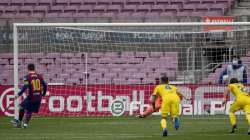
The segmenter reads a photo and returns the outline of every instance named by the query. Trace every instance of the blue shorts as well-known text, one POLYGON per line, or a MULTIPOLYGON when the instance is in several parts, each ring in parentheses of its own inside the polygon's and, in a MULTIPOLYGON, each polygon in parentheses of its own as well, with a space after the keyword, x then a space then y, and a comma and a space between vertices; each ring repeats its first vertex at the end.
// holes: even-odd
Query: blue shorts
POLYGON ((41 102, 42 97, 38 96, 34 96, 33 98, 29 97, 25 98, 21 104, 20 103, 21 108, 29 112, 36 113, 38 113, 40 108, 41 102))

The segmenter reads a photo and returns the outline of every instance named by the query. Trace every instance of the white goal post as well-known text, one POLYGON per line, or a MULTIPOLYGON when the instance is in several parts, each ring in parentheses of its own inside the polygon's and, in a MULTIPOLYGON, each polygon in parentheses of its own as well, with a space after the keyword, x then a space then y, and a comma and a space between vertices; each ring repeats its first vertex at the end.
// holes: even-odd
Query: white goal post
MULTIPOLYGON (((182 22, 180 23, 14 23, 13 28, 13 49, 14 57, 13 61, 14 69, 14 82, 15 96, 18 93, 20 84, 20 73, 24 74, 24 70, 20 71, 19 67, 26 68, 24 65, 30 62, 34 62, 40 66, 46 66, 46 73, 48 77, 52 75, 56 78, 62 80, 64 85, 68 86, 68 90, 75 91, 80 89, 85 91, 84 95, 75 94, 75 96, 66 97, 65 93, 56 87, 52 90, 62 92, 62 96, 55 96, 53 101, 51 98, 46 101, 52 103, 44 110, 44 116, 50 115, 48 110, 57 112, 54 115, 71 116, 104 116, 108 115, 111 100, 113 100, 113 93, 109 96, 101 92, 109 91, 113 88, 119 92, 126 103, 130 104, 133 98, 140 98, 139 93, 132 95, 123 93, 121 87, 131 89, 130 85, 136 85, 138 90, 139 88, 152 90, 156 76, 152 76, 150 72, 160 75, 161 74, 172 75, 172 73, 158 71, 157 69, 173 72, 175 76, 170 80, 175 83, 181 83, 180 89, 187 92, 188 96, 194 96, 193 89, 184 86, 187 84, 201 84, 206 77, 220 69, 230 62, 234 54, 238 54, 242 57, 247 56, 248 46, 246 38, 250 36, 249 31, 250 22, 217 22, 213 23, 197 22, 182 22), (214 33, 222 33, 214 36, 212 32, 204 32, 201 28, 207 26, 232 26, 238 28, 228 31, 221 30, 214 33), (57 40, 54 35, 50 36, 53 32, 64 33, 73 33, 77 35, 70 36, 70 40, 66 35, 63 40, 57 40), (166 61, 176 61, 173 66, 167 67, 159 65, 152 67, 155 61, 163 62, 166 61), (75 79, 71 80, 69 78, 77 78, 69 68, 74 66, 71 70, 82 72, 78 82, 74 82, 75 79), (51 73, 50 67, 56 67, 60 65, 61 68, 57 70, 63 73, 51 73), (218 55, 219 61, 212 64, 210 59, 214 54, 218 55), (202 55, 197 57, 198 53, 205 52, 210 52, 206 58, 207 61, 203 60, 202 55), (219 54, 214 53, 220 46, 227 53, 219 54), (231 43, 229 39, 223 42, 224 32, 228 38, 233 38, 231 43), (92 80, 90 76, 93 69, 93 77, 98 76, 101 78, 92 80), (237 42, 239 38, 242 38, 242 45, 237 42), (36 56, 41 53, 46 59, 36 56), (143 68, 152 70, 143 73, 143 68), (96 93, 96 95, 90 94, 89 89, 96 93), (188 29, 181 31, 181 27, 188 27, 188 29), (131 66, 135 66, 138 65, 136 69, 131 70, 131 66), (167 38, 157 38, 164 34, 167 38), (86 38, 82 39, 79 35, 85 35, 86 38), (97 36, 104 33, 106 37, 97 36), (36 55, 28 56, 30 53, 36 53, 36 55), (62 54, 71 56, 63 58, 62 54), (99 40, 94 40, 96 37, 102 38, 99 40), (117 80, 123 76, 123 81, 117 80), (35 43, 36 49, 31 48, 35 43), (185 77, 180 78, 181 72, 185 77), (200 29, 189 30, 194 27, 200 29), (207 46, 201 50, 202 45, 207 46), (197 73, 202 76, 197 78, 197 73), (186 83, 186 78, 191 80, 186 83), (61 111, 66 106, 66 111, 61 111), (88 38, 86 36, 91 34, 92 36, 88 38), (147 56, 139 56, 140 53, 147 56), (80 85, 86 86, 85 88, 78 86, 80 85), (81 114, 82 109, 86 113, 81 114), (114 83, 120 87, 113 86, 114 83), (105 78, 106 75, 112 78, 105 78), (107 60, 112 60, 112 62, 107 62, 107 60), (82 100, 77 98, 82 96, 82 100), (228 48, 227 43, 231 45, 228 48), (63 47, 61 50, 59 44, 63 47), (81 64, 80 68, 76 67, 81 64), (131 33, 135 35, 131 37, 131 33), (22 55, 21 59, 18 55, 22 55), (170 37, 172 35, 177 37, 170 37), (44 38, 40 37, 44 35, 44 38), (100 68, 100 71, 96 70, 100 68), (103 88, 103 91, 99 91, 103 88)), ((206 85, 203 89, 214 92, 220 92, 225 88, 215 86, 208 89, 206 85)), ((201 111, 195 110, 192 114, 202 115, 207 113, 205 108, 201 111)), ((214 95, 215 101, 219 101, 218 94, 214 95)), ((15 101, 15 108, 18 107, 19 101, 15 101)), ((143 94, 145 101, 148 96, 143 94)), ((14 115, 17 117, 17 108, 14 115)), ((52 78, 50 83, 54 83, 52 78)), ((208 99, 206 103, 211 102, 208 99)), ((211 84, 219 84, 215 82, 211 84)), ((204 85, 209 84, 204 82, 204 85)), ((132 107, 126 104, 125 106, 132 107)))

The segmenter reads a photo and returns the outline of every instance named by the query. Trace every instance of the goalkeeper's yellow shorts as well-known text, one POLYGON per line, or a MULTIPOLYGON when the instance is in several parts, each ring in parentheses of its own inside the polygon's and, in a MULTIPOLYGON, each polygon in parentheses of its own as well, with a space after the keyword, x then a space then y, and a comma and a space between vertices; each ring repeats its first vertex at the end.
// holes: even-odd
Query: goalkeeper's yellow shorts
POLYGON ((242 109, 244 109, 242 110, 246 113, 250 113, 250 96, 243 96, 245 97, 241 97, 237 99, 236 100, 231 106, 230 108, 230 112, 234 113, 239 110, 242 109))

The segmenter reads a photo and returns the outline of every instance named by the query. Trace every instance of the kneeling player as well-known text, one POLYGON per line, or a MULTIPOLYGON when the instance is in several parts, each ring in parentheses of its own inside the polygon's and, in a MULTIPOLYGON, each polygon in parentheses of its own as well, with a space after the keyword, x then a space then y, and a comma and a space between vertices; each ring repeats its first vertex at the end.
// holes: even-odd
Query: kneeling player
POLYGON ((166 119, 169 113, 171 113, 170 114, 174 121, 175 128, 176 130, 179 128, 180 122, 178 115, 179 115, 179 111, 180 99, 179 95, 181 95, 182 94, 178 92, 175 86, 169 84, 169 82, 168 77, 164 76, 161 79, 161 84, 155 87, 152 97, 152 106, 154 111, 156 109, 155 104, 155 103, 157 96, 160 96, 162 98, 161 111, 162 117, 161 124, 163 131, 163 136, 167 136, 168 134, 167 127, 167 123, 166 119))
POLYGON ((150 115, 156 111, 158 111, 160 109, 162 101, 161 97, 158 96, 156 99, 155 104, 155 110, 154 110, 152 105, 149 105, 143 113, 139 115, 137 115, 137 117, 142 118, 144 118, 150 115))
POLYGON ((229 116, 230 122, 232 126, 232 130, 231 133, 234 133, 237 128, 237 120, 235 114, 236 111, 243 109, 244 113, 245 111, 246 118, 248 122, 249 126, 248 133, 249 136, 250 134, 250 97, 246 88, 243 84, 239 83, 238 79, 234 78, 233 77, 230 81, 230 83, 226 89, 224 93, 224 98, 223 105, 226 103, 228 94, 231 92, 235 97, 235 101, 233 103, 230 108, 229 116))
MULTIPOLYGON (((160 96, 156 96, 155 106, 155 110, 154 110, 152 105, 150 104, 142 114, 136 116, 139 118, 144 118, 151 115, 153 113, 157 111, 159 111, 160 108, 162 103, 162 98, 160 96)), ((178 96, 182 99, 183 98, 185 98, 185 100, 189 100, 191 99, 187 99, 179 92, 177 92, 178 96)))
POLYGON ((35 68, 34 64, 29 64, 28 67, 28 73, 24 78, 24 84, 21 90, 16 97, 17 98, 20 96, 28 89, 28 94, 27 96, 19 106, 19 116, 18 120, 12 120, 11 122, 14 126, 18 127, 22 126, 21 125, 22 120, 23 122, 23 128, 26 128, 32 116, 32 113, 38 113, 41 103, 42 96, 44 96, 45 95, 47 90, 47 86, 45 82, 41 76, 35 72, 35 68), (25 115, 24 121, 23 119, 24 115, 25 115))

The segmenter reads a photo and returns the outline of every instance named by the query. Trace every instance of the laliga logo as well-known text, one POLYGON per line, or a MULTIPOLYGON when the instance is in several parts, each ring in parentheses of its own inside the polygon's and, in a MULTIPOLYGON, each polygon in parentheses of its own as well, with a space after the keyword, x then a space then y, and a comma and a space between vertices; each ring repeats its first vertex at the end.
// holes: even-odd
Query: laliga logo
POLYGON ((14 116, 14 96, 13 91, 14 93, 14 88, 9 88, 7 89, 1 94, 0 99, 0 107, 3 113, 7 116, 14 116))

